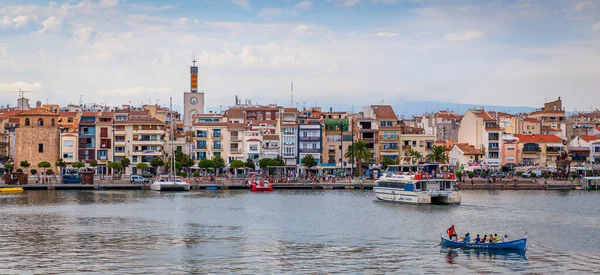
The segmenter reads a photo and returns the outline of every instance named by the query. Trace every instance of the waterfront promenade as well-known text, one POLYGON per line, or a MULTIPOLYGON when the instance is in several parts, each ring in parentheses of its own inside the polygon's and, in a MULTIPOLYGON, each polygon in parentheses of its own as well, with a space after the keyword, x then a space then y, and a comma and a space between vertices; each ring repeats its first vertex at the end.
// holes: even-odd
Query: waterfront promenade
MULTIPOLYGON (((472 181, 468 180, 463 183, 458 183, 458 190, 573 190, 576 188, 578 181, 560 181, 548 180, 546 185, 542 179, 535 182, 529 179, 521 179, 516 181, 510 180, 498 180, 494 183, 486 183, 486 180, 479 178, 472 181)), ((52 182, 48 184, 40 184, 32 183, 25 185, 20 185, 26 190, 134 190, 149 189, 150 184, 132 184, 126 180, 116 180, 107 179, 103 180, 95 180, 94 185, 76 184, 62 184, 52 182)), ((367 180, 362 182, 356 181, 341 181, 334 183, 314 183, 301 181, 293 183, 274 183, 274 189, 323 189, 327 190, 350 189, 372 189, 374 180, 367 180)), ((207 181, 191 183, 191 189, 196 190, 206 189, 210 190, 231 189, 248 189, 245 179, 220 178, 213 182, 207 181)), ((4 181, 0 181, 0 188, 18 186, 16 185, 5 185, 4 181)))

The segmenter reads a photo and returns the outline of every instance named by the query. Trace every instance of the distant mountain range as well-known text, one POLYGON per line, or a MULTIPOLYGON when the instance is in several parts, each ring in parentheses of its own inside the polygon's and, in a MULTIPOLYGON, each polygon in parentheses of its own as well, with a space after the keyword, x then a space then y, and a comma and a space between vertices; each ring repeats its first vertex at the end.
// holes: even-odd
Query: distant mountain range
MULTIPOLYGON (((421 115, 427 112, 435 112, 441 110, 448 110, 453 111, 458 114, 464 114, 467 109, 482 108, 489 110, 516 114, 517 113, 524 113, 533 111, 536 108, 523 106, 505 106, 487 105, 467 104, 431 101, 410 101, 412 102, 390 103, 383 103, 391 105, 398 116, 410 117, 416 115, 421 115)), ((332 110, 335 111, 352 111, 357 112, 361 111, 363 105, 359 104, 355 105, 335 103, 330 104, 326 103, 320 104, 324 112, 332 110)), ((206 112, 212 111, 216 112, 227 109, 225 107, 220 108, 210 106, 206 108, 206 112)), ((174 106, 175 110, 183 111, 182 106, 174 106)), ((293 106, 296 107, 301 108, 304 106, 293 106)), ((304 107, 312 107, 307 105, 304 107)))

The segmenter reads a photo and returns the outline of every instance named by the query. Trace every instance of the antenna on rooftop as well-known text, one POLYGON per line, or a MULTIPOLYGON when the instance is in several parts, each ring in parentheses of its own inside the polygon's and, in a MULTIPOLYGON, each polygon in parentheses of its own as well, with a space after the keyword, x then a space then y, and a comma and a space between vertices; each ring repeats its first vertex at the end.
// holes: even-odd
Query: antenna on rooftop
POLYGON ((293 98, 293 80, 291 83, 291 107, 293 108, 294 101, 293 98))

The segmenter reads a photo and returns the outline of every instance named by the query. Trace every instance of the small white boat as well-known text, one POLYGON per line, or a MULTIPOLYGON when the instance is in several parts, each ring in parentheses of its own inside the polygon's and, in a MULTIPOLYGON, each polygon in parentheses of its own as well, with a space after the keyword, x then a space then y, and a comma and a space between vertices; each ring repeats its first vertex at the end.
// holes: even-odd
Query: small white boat
POLYGON ((190 191, 190 184, 189 184, 178 177, 161 176, 155 180, 151 185, 151 190, 158 191, 190 191))

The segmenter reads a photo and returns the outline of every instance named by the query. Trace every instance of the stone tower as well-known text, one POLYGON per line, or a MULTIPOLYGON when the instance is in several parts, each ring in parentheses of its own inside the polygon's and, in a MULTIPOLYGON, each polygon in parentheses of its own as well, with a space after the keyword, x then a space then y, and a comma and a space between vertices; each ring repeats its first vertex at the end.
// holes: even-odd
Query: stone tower
POLYGON ((16 134, 15 155, 14 155, 16 167, 20 166, 20 161, 26 160, 31 164, 31 168, 37 168, 38 171, 43 171, 43 168, 38 168, 37 163, 44 161, 49 161, 52 169, 57 172, 55 164, 60 157, 59 155, 60 143, 60 131, 58 123, 59 116, 57 113, 46 110, 41 107, 41 102, 37 101, 36 107, 20 113, 17 115, 19 118, 19 127, 15 130, 16 134))
POLYGON ((190 92, 184 92, 184 119, 183 117, 184 125, 184 129, 186 130, 190 129, 193 125, 193 116, 199 114, 204 114, 204 92, 198 92, 198 67, 196 66, 196 62, 195 58, 192 62, 193 64, 190 68, 190 92))

